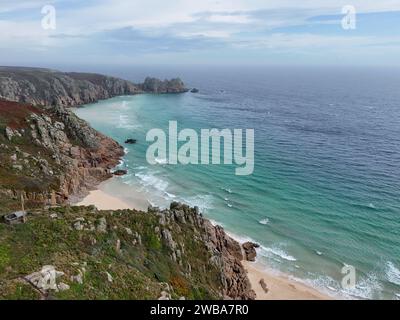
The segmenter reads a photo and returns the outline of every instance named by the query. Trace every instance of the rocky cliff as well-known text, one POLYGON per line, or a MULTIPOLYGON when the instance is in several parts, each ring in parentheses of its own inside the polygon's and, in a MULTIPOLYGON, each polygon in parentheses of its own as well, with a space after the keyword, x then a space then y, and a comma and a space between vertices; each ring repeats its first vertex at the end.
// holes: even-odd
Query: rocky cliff
POLYGON ((144 92, 159 93, 177 93, 186 92, 189 90, 185 88, 185 86, 183 82, 180 78, 170 79, 172 80, 166 80, 162 81, 156 78, 147 77, 144 82, 144 83, 139 85, 139 86, 144 92))
POLYGON ((54 70, 46 69, 19 67, 0 67, 0 98, 12 101, 27 103, 44 106, 63 106, 67 107, 80 105, 90 103, 120 95, 131 95, 144 92, 159 93, 179 93, 188 91, 180 79, 176 79, 161 81, 154 78, 147 78, 143 84, 137 84, 121 79, 97 74, 85 73, 67 72, 67 73, 54 70))
POLYGON ((221 228, 212 226, 196 209, 181 204, 173 203, 169 209, 149 208, 148 213, 132 210, 100 211, 93 207, 62 207, 38 210, 28 217, 27 222, 17 228, 10 227, 0 224, 0 299, 161 299, 253 299, 254 295, 240 262, 241 254, 239 245, 227 236, 221 228))
POLYGON ((23 191, 27 200, 42 202, 50 201, 50 192, 55 191, 57 203, 63 203, 73 196, 84 196, 88 191, 101 181, 110 177, 112 168, 116 166, 124 153, 122 147, 113 140, 103 135, 95 130, 69 110, 60 106, 44 109, 35 107, 31 105, 0 100, 0 146, 2 150, 0 157, 0 192, 12 196, 23 191))

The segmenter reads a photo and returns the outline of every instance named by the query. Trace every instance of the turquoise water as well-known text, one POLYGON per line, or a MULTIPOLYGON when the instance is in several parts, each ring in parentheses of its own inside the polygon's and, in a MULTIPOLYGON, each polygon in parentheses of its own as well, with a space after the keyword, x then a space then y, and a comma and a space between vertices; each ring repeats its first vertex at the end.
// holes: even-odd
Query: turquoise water
POLYGON ((170 201, 177 200, 199 206, 209 218, 224 226, 228 231, 243 239, 250 239, 262 244, 258 259, 274 269, 291 275, 330 294, 350 297, 400 299, 400 90, 400 72, 387 70, 275 69, 230 70, 209 70, 181 71, 188 85, 200 88, 199 94, 163 95, 143 95, 118 97, 77 109, 76 113, 91 123, 94 127, 123 144, 126 138, 139 139, 136 145, 126 145, 127 153, 121 166, 129 170, 128 175, 120 178, 128 188, 143 195, 154 205, 167 206, 170 201), (235 165, 166 165, 161 158, 158 165, 148 165, 145 156, 149 143, 144 139, 151 128, 161 128, 168 132, 168 120, 177 120, 179 129, 190 128, 198 131, 203 128, 255 128, 255 170, 251 176, 234 176, 235 165), (353 265, 357 270, 356 288, 343 290, 340 283, 342 278, 341 270, 344 265, 353 265))

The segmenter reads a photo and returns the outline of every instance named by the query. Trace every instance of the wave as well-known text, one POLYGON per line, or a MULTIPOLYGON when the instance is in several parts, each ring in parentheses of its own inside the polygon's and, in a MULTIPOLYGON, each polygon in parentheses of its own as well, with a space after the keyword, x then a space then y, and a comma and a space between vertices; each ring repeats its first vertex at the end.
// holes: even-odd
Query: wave
POLYGON ((119 129, 126 129, 131 130, 136 129, 140 126, 133 124, 132 125, 132 120, 126 115, 119 115, 119 119, 118 123, 116 127, 119 129))
POLYGON ((233 193, 231 189, 229 188, 227 188, 221 187, 221 189, 230 194, 232 194, 233 193))
POLYGON ((290 261, 297 261, 297 259, 289 254, 281 248, 276 246, 272 247, 270 247, 260 246, 260 254, 265 257, 270 257, 270 253, 271 254, 285 260, 290 261))
POLYGON ((148 168, 145 166, 137 166, 139 167, 134 167, 135 170, 144 170, 148 168))
MULTIPOLYGON (((297 261, 297 259, 286 252, 281 248, 277 246, 269 247, 263 246, 265 245, 260 245, 259 249, 256 250, 261 254, 259 255, 267 258, 271 257, 271 254, 282 259, 293 262, 293 261, 297 261)), ((235 234, 229 231, 230 230, 225 230, 226 233, 241 244, 247 242, 260 243, 248 236, 241 235, 235 234)))
POLYGON ((213 226, 220 226, 224 228, 224 224, 218 221, 212 219, 208 219, 211 223, 213 226))
POLYGON ((340 295, 341 290, 340 283, 331 277, 326 275, 320 275, 313 279, 303 279, 295 277, 289 277, 292 279, 305 284, 313 288, 330 296, 339 296, 342 298, 348 298, 344 295, 340 295))
POLYGON ((381 292, 382 288, 381 284, 374 273, 370 273, 363 277, 359 277, 354 288, 343 288, 340 281, 338 281, 327 275, 318 275, 313 279, 302 279, 290 277, 300 282, 302 282, 314 288, 331 296, 336 297, 340 299, 377 299, 376 294, 381 292))
POLYGON ((157 177, 152 174, 138 173, 136 173, 135 176, 140 179, 140 181, 145 187, 150 186, 160 191, 165 191, 167 188, 169 184, 168 182, 161 179, 157 177))
POLYGON ((386 264, 386 276, 389 282, 400 286, 400 270, 390 261, 389 260, 386 264))
POLYGON ((168 200, 173 199, 177 198, 176 197, 176 195, 170 193, 165 191, 164 194, 165 195, 164 199, 168 201, 168 200))
POLYGON ((210 195, 196 195, 196 196, 185 198, 182 199, 183 202, 192 207, 197 206, 201 212, 204 212, 213 208, 214 208, 213 203, 213 197, 210 195))
MULTIPOLYGON (((225 230, 225 233, 229 236, 235 240, 239 243, 242 244, 246 242, 250 242, 257 243, 255 240, 247 236, 243 235, 239 235, 232 232, 228 230, 225 230)), ((223 226, 222 224, 218 223, 219 225, 223 226)), ((260 250, 258 249, 257 249, 255 250, 260 250)))
POLYGON ((369 273, 364 277, 360 277, 356 283, 356 286, 353 288, 344 288, 340 291, 349 298, 354 297, 364 299, 373 299, 377 297, 374 297, 375 293, 379 292, 383 289, 377 277, 374 273, 369 273))

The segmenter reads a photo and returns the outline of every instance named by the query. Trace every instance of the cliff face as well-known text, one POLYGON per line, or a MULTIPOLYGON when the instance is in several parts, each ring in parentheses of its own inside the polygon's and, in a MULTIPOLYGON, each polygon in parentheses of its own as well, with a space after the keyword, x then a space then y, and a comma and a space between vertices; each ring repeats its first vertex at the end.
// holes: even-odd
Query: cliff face
POLYGON ((34 105, 51 106, 75 106, 90 103, 120 95, 128 95, 141 92, 133 83, 120 79, 96 74, 74 73, 64 73, 47 69, 25 68, 0 67, 0 97, 13 101, 29 103, 34 105))
POLYGON ((100 211, 93 207, 64 207, 38 210, 28 217, 27 223, 14 228, 0 224, 0 298, 8 299, 159 299, 252 299, 254 296, 239 260, 240 250, 237 243, 227 237, 222 229, 214 227, 193 208, 174 203, 170 209, 161 210, 151 207, 147 213, 133 210, 100 211), (54 277, 55 282, 41 281, 42 277, 49 275, 54 277), (227 240, 230 246, 224 245, 227 240))
POLYGON ((0 67, 0 98, 12 101, 27 103, 44 106, 77 106, 98 101, 120 95, 131 95, 143 92, 160 93, 179 93, 188 91, 180 79, 175 79, 162 81, 153 78, 146 80, 144 84, 137 84, 121 79, 98 74, 84 73, 67 73, 46 69, 15 67, 0 67))
POLYGON ((177 93, 186 92, 189 90, 185 88, 185 86, 183 82, 180 78, 176 78, 174 79, 161 81, 161 80, 154 78, 147 77, 144 82, 144 83, 139 85, 139 86, 142 90, 146 92, 157 93, 177 93))
POLYGON ((42 202, 49 201, 51 189, 56 192, 56 199, 58 203, 63 203, 74 195, 84 195, 99 182, 110 177, 110 170, 117 164, 124 153, 123 148, 113 140, 96 131, 70 111, 60 106, 44 110, 26 104, 4 101, 0 101, 0 146, 2 150, 0 157, 1 164, 0 175, 0 188, 4 194, 12 196, 24 190, 27 200, 42 202))

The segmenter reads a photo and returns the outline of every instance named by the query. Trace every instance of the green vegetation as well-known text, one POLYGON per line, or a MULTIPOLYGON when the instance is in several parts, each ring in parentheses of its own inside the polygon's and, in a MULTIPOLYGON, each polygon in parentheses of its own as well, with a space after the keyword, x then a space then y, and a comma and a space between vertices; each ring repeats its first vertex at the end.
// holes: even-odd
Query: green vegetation
POLYGON ((171 222, 166 226, 160 225, 157 213, 148 213, 131 210, 107 211, 99 211, 93 207, 71 207, 67 206, 46 210, 38 210, 28 217, 28 223, 10 226, 0 223, 0 299, 35 299, 39 297, 38 292, 22 278, 41 269, 45 265, 52 265, 65 274, 57 280, 71 286, 69 290, 48 293, 55 299, 157 299, 168 283, 171 288, 169 293, 173 299, 183 296, 187 299, 219 299, 219 271, 209 264, 210 256, 203 241, 197 241, 195 236, 198 231, 192 224, 171 222), (167 227, 179 248, 185 248, 185 252, 176 262, 171 257, 171 248, 162 236, 161 231, 167 227), (107 222, 107 232, 101 232, 98 227, 100 218, 105 218, 107 222), (82 284, 70 279, 81 272, 83 276, 82 284), (81 221, 84 230, 76 230, 76 221, 81 221), (57 214, 57 218, 50 218, 51 214, 57 214), (110 282, 108 274, 113 278, 110 282))
MULTIPOLYGON (((58 188, 59 184, 57 173, 61 172, 62 168, 55 162, 48 150, 33 143, 30 135, 27 129, 29 126, 27 119, 33 113, 45 112, 33 106, 0 100, 0 180, 0 189, 17 190, 23 190, 27 192, 41 192, 58 188), (40 168, 40 164, 45 161, 47 167, 53 171, 54 175, 50 176, 45 174, 40 168), (15 133, 11 141, 7 138, 6 127, 15 133)), ((2 200, 0 196, 0 205, 2 200)))

